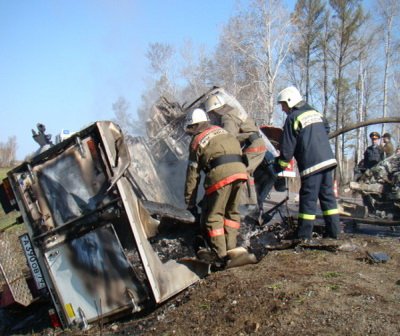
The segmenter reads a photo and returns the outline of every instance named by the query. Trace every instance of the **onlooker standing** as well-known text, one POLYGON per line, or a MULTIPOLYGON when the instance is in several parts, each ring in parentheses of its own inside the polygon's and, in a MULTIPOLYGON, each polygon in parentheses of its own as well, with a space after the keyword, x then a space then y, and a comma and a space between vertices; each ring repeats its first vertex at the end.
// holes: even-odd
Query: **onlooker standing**
POLYGON ((311 239, 316 213, 317 200, 319 199, 326 226, 326 236, 336 239, 340 231, 339 224, 339 213, 333 189, 333 180, 332 173, 337 164, 328 139, 329 126, 325 118, 305 101, 295 87, 289 87, 279 92, 277 101, 287 116, 283 130, 283 134, 278 161, 278 171, 286 168, 294 155, 297 162, 301 178, 300 199, 298 219, 299 227, 298 238, 305 239, 311 239))
POLYGON ((394 154, 394 147, 391 141, 391 137, 390 133, 384 133, 382 137, 383 141, 382 145, 382 149, 384 153, 384 158, 386 158, 394 154))
POLYGON ((379 144, 380 134, 377 132, 371 132, 369 136, 370 136, 372 143, 365 151, 364 154, 364 169, 369 169, 376 165, 378 163, 383 160, 384 156, 384 152, 379 144))

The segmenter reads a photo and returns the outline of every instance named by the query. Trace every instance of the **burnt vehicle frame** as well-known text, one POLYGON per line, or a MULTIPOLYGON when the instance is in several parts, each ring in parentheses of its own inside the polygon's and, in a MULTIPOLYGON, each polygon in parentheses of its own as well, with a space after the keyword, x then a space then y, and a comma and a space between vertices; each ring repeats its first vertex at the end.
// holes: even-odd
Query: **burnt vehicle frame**
POLYGON ((183 175, 187 164, 186 158, 190 137, 185 134, 183 125, 187 110, 197 107, 202 107, 206 99, 221 88, 214 87, 187 106, 183 107, 176 103, 171 103, 163 97, 155 104, 147 125, 147 138, 124 136, 117 125, 108 121, 96 122, 59 143, 45 149, 9 172, 3 183, 8 211, 15 209, 20 211, 28 233, 20 240, 30 244, 29 253, 35 256, 52 302, 63 327, 77 326, 84 328, 95 322, 106 322, 124 314, 142 311, 146 306, 162 303, 209 273, 209 265, 194 259, 197 227, 191 214, 183 208, 183 175), (171 236, 176 239, 178 227, 180 249, 165 253, 163 245, 171 236))
MULTIPOLYGON (((139 311, 150 305, 161 303, 209 273, 208 266, 187 258, 187 253, 175 256, 175 260, 163 255, 153 247, 160 232, 160 220, 155 219, 145 207, 142 200, 154 205, 174 197, 154 171, 150 181, 136 174, 137 166, 133 165, 129 151, 143 150, 139 141, 128 147, 118 126, 110 122, 97 122, 8 172, 8 180, 15 198, 15 206, 20 211, 54 306, 63 327, 86 326, 97 321, 105 322, 120 315, 139 311), (147 193, 149 182, 153 193, 147 193)), ((187 223, 186 230, 192 230, 190 224, 193 220, 187 212, 172 208, 181 219, 187 223)), ((150 158, 136 158, 143 161, 150 158)))

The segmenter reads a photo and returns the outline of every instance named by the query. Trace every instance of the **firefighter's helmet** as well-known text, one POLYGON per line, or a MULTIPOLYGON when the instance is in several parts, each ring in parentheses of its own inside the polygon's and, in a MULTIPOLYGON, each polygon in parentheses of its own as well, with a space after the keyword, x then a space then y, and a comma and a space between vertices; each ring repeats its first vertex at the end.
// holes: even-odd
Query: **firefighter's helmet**
POLYGON ((277 99, 277 103, 286 102, 289 108, 291 108, 296 105, 301 101, 303 100, 303 99, 299 91, 294 87, 288 87, 279 92, 277 99))
POLYGON ((187 114, 185 122, 184 129, 186 130, 189 126, 197 124, 201 122, 205 122, 209 121, 208 115, 207 115, 205 111, 199 108, 196 108, 187 114))
POLYGON ((378 139, 380 138, 380 134, 379 133, 374 131, 375 132, 371 132, 369 136, 371 139, 378 139))
POLYGON ((207 113, 224 106, 226 103, 224 97, 220 94, 217 93, 212 95, 205 101, 205 110, 207 113))

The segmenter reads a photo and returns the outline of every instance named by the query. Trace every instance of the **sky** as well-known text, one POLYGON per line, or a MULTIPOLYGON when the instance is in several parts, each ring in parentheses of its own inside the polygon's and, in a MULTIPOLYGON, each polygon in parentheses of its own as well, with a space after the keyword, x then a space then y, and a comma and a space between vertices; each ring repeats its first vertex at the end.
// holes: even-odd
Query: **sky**
POLYGON ((195 46, 203 45, 211 50, 216 45, 223 26, 235 12, 237 2, 232 0, 31 0, 0 0, 0 142, 5 144, 11 135, 17 138, 17 159, 21 160, 39 148, 33 139, 31 130, 36 128, 37 123, 45 124, 47 133, 55 137, 63 129, 77 131, 98 120, 109 120, 113 118, 112 104, 120 97, 124 97, 130 104, 129 113, 135 116, 144 89, 148 72, 148 64, 145 56, 150 43, 160 42, 182 47, 184 40, 191 40, 195 46))

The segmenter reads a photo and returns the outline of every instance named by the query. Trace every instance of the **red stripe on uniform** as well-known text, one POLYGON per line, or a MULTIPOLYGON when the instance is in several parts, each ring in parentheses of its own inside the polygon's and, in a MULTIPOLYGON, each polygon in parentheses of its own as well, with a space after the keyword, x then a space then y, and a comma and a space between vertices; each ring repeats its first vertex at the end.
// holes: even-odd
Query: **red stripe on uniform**
POLYGON ((248 179, 248 175, 245 173, 239 173, 232 175, 218 182, 206 189, 206 195, 208 195, 212 193, 226 185, 231 183, 237 180, 246 180, 248 179))
POLYGON ((218 228, 220 229, 216 229, 208 231, 209 238, 210 237, 223 236, 225 233, 224 228, 218 228))
POLYGON ((268 149, 264 146, 261 146, 257 147, 250 147, 243 150, 243 153, 260 152, 264 152, 268 149))
POLYGON ((216 129, 217 129, 221 128, 217 126, 213 126, 209 128, 208 129, 201 133, 197 136, 196 137, 192 144, 192 148, 193 150, 197 150, 197 148, 202 139, 210 133, 216 129))
POLYGON ((236 222, 228 219, 224 219, 224 225, 230 227, 230 228, 239 229, 240 227, 240 222, 236 222))

